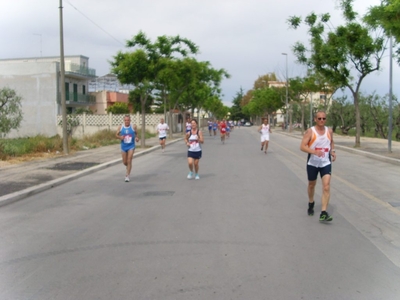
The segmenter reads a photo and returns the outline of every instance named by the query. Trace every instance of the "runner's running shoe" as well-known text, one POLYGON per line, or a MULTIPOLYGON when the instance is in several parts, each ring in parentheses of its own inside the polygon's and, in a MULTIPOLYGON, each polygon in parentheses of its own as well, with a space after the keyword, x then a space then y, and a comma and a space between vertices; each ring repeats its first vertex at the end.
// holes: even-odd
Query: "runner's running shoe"
POLYGON ((310 203, 309 201, 308 206, 308 211, 307 211, 309 216, 313 216, 314 214, 314 202, 310 203))
POLYGON ((321 212, 319 221, 322 222, 326 222, 331 221, 333 220, 332 216, 330 216, 326 211, 322 211, 324 212, 321 212))

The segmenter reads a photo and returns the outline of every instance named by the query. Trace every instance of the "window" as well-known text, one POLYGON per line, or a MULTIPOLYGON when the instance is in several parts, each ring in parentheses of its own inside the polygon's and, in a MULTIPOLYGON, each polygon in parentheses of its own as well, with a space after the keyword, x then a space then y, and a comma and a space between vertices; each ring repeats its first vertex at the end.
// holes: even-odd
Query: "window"
POLYGON ((73 84, 73 101, 76 102, 78 101, 78 86, 77 84, 73 84))
POLYGON ((69 97, 69 83, 67 82, 65 82, 65 86, 66 100, 70 100, 69 97))
POLYGON ((84 84, 82 87, 82 94, 85 95, 86 93, 86 87, 84 84))

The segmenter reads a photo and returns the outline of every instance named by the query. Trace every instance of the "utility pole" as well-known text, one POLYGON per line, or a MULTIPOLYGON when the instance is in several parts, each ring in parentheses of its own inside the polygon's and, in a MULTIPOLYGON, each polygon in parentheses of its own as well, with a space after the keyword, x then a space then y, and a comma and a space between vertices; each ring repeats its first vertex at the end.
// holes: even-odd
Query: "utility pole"
POLYGON ((65 80, 65 67, 64 54, 63 31, 63 23, 62 0, 59 0, 60 28, 60 75, 61 93, 62 115, 63 138, 63 151, 65 155, 69 155, 67 128, 66 101, 65 80))
POLYGON ((391 153, 392 151, 392 126, 393 120, 392 105, 393 91, 392 93, 393 73, 393 51, 392 36, 390 36, 390 53, 389 82, 389 120, 388 139, 388 152, 391 153))
MULTIPOLYGON (((285 102, 286 114, 285 127, 287 127, 288 123, 288 55, 287 53, 283 53, 281 54, 286 56, 286 98, 285 102)), ((288 131, 288 128, 287 129, 288 131)))

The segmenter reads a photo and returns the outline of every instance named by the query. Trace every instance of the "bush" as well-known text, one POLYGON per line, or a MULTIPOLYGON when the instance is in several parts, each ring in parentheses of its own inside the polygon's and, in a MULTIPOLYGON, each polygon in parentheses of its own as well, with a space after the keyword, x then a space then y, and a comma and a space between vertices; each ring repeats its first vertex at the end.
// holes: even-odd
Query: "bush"
POLYGON ((130 113, 129 108, 127 103, 116 102, 115 104, 111 106, 106 109, 107 113, 118 114, 128 114, 130 113))

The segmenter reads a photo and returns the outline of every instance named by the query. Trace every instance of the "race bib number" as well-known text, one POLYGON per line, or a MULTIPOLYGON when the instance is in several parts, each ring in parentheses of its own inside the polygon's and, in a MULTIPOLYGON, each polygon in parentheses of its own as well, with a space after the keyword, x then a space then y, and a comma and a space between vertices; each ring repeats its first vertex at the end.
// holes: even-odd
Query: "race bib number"
POLYGON ((324 152, 322 156, 323 157, 325 157, 326 153, 330 152, 329 151, 329 148, 320 148, 316 147, 315 150, 324 152))
POLYGON ((191 150, 195 150, 198 146, 199 144, 197 140, 193 141, 190 141, 190 144, 189 149, 191 150))
POLYGON ((132 136, 130 135, 125 135, 124 138, 124 143, 132 143, 132 136))

